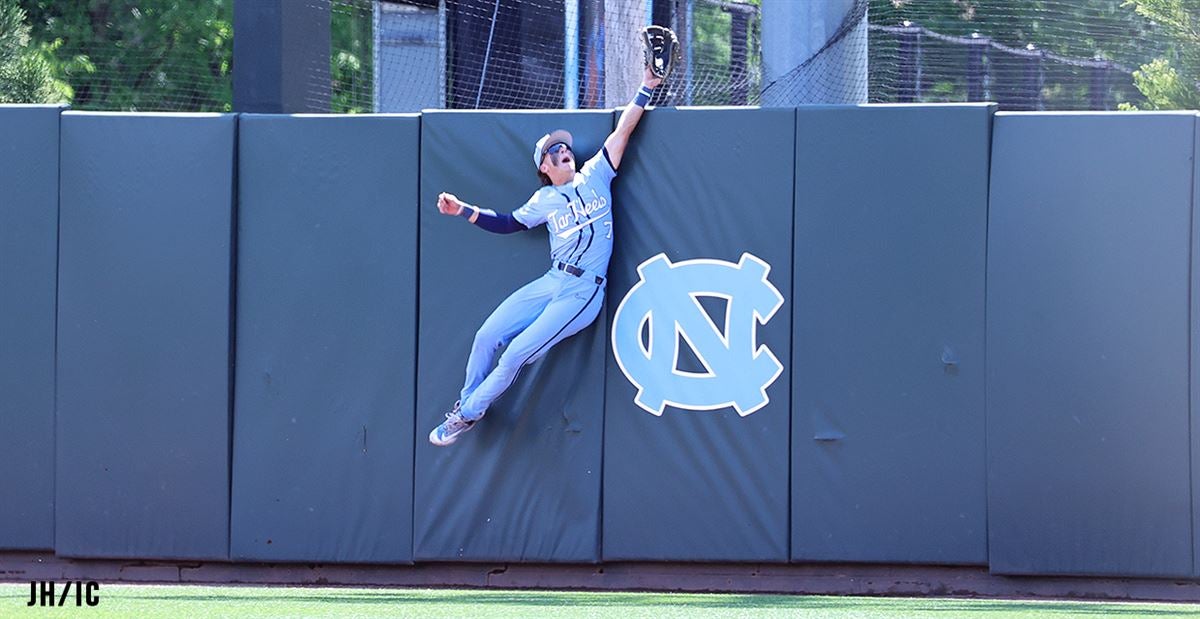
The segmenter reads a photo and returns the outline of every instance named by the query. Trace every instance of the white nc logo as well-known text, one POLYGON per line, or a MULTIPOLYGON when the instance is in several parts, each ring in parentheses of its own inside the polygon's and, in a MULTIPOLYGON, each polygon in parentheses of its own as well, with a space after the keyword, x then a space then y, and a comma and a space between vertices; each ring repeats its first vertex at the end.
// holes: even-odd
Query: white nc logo
POLYGON ((780 376, 783 366, 767 346, 757 344, 757 324, 766 324, 783 304, 782 294, 766 279, 771 266, 750 253, 744 253, 737 264, 716 259, 696 259, 672 263, 662 252, 642 263, 637 269, 640 278, 616 308, 611 335, 615 359, 626 378, 639 390, 634 402, 648 412, 659 417, 667 405, 690 410, 713 410, 732 406, 739 415, 746 416, 765 406, 769 400, 765 390, 780 376), (707 371, 703 372, 678 371, 679 341, 682 336, 707 371), (718 328, 700 303, 700 297, 717 297, 726 300, 725 328, 718 328), (648 345, 643 343, 642 330, 648 330, 648 345))

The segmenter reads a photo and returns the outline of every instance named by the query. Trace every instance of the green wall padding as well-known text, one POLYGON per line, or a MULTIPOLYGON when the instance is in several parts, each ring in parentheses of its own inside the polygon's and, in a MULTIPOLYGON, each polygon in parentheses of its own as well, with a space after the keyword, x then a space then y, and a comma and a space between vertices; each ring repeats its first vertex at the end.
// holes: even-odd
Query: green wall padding
POLYGON ((794 335, 793 343, 792 558, 798 561, 828 561, 983 564, 987 561, 984 405, 984 286, 987 226, 988 149, 992 107, 985 105, 803 107, 797 110, 794 335))
POLYGON ((56 553, 62 556, 185 559, 223 559, 228 557, 230 402, 230 315, 232 212, 236 118, 231 115, 139 115, 66 112, 62 118, 61 151, 62 159, 57 373, 56 553))
POLYGON ((59 150, 59 106, 10 106, 0 106, 0 213, 0 454, 4 454, 6 471, 0 482, 0 549, 53 549, 54 542, 54 376, 59 150))
POLYGON ((1193 573, 1189 473, 1189 250, 1192 211, 1194 114, 999 114, 994 123, 989 224, 987 327, 988 490, 989 556, 992 572, 1007 574, 1085 574, 1143 576, 1179 576, 1193 573))
POLYGON ((616 249, 609 273, 611 339, 621 347, 620 363, 610 347, 606 382, 603 557, 607 560, 728 561, 786 561, 788 556, 789 351, 791 334, 791 248, 794 111, 789 109, 654 109, 645 114, 622 164, 615 204, 616 249))
POLYGON ((413 406, 415 394, 417 224, 419 116, 332 116, 314 117, 242 115, 239 126, 238 289, 231 551, 234 560, 400 563, 411 561, 413 406))

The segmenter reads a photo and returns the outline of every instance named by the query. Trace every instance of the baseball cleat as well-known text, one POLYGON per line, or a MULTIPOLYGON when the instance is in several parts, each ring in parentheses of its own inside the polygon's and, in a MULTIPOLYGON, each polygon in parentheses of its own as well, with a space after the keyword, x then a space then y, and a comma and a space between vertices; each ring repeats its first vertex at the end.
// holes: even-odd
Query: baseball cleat
POLYGON ((431 431, 429 439, 434 446, 447 446, 455 442, 461 435, 469 430, 476 424, 477 420, 467 420, 462 417, 460 411, 460 402, 456 402, 452 410, 445 415, 446 419, 431 431))

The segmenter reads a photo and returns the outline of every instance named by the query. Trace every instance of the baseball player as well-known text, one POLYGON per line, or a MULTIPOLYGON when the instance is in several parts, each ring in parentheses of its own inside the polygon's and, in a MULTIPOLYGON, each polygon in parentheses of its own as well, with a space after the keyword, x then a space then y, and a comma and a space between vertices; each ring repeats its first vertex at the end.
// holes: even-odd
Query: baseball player
POLYGON ((531 156, 543 186, 521 207, 506 215, 466 203, 450 193, 440 193, 437 206, 442 215, 459 216, 490 232, 505 234, 528 230, 546 224, 549 233, 550 267, 547 273, 514 292, 493 311, 476 334, 467 365, 465 381, 458 400, 428 438, 436 446, 449 446, 478 422, 497 398, 515 382, 521 368, 544 356, 554 345, 586 327, 598 316, 603 302, 607 269, 613 246, 613 231, 611 182, 616 176, 631 135, 662 78, 648 64, 641 87, 600 150, 578 169, 571 134, 560 128, 538 139, 531 156), (496 353, 507 344, 494 368, 496 353))

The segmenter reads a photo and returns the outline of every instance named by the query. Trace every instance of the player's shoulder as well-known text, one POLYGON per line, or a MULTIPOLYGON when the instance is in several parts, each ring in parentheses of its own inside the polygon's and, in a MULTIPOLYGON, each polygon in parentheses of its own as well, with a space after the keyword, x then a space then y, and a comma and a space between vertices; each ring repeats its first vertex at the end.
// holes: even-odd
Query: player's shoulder
POLYGON ((581 172, 590 177, 598 171, 610 171, 615 172, 608 154, 603 147, 586 161, 582 167, 581 172))
POLYGON ((539 188, 534 194, 532 199, 541 202, 547 202, 562 201, 562 195, 554 186, 546 185, 539 188))
POLYGON ((562 196, 551 186, 543 186, 533 193, 527 203, 532 206, 543 205, 551 205, 563 200, 562 196))

